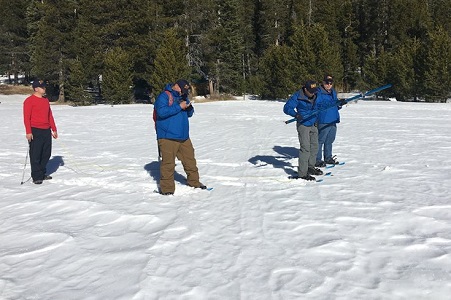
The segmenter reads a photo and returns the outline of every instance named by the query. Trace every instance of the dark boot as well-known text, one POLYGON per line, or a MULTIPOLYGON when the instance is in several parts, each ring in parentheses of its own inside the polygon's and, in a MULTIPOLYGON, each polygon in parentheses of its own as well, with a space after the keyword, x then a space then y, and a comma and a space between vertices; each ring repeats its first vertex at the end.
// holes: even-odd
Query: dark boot
POLYGON ((331 164, 333 165, 338 164, 340 163, 336 160, 335 156, 332 157, 326 160, 325 161, 326 164, 331 164))
POLYGON ((303 179, 309 181, 314 181, 317 179, 309 174, 306 175, 298 178, 303 179))
POLYGON ((308 170, 308 174, 313 175, 323 175, 323 173, 320 169, 312 167, 309 167, 308 170))

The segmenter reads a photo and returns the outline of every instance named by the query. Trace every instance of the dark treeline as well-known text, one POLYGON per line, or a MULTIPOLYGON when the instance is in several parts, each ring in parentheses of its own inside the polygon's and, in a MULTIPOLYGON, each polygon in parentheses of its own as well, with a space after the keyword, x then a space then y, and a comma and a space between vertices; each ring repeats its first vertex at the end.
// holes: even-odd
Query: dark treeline
POLYGON ((20 74, 25 74, 28 80, 37 77, 45 78, 57 88, 59 101, 72 101, 82 105, 92 103, 88 91, 100 87, 104 98, 111 103, 127 103, 133 100, 133 87, 159 92, 165 83, 185 78, 195 82, 197 94, 244 93, 257 94, 266 99, 284 99, 309 78, 321 80, 325 73, 332 73, 336 80, 336 88, 343 91, 366 90, 388 83, 394 84, 384 95, 394 97, 401 101, 424 99, 431 102, 445 101, 451 94, 451 0, 38 0, 0 0, 0 73, 10 75, 13 80, 20 74))

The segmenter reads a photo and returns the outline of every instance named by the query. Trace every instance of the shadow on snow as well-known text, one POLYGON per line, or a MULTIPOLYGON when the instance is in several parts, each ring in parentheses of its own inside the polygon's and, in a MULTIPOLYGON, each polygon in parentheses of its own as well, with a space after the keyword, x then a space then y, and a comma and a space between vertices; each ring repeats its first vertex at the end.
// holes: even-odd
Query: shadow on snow
POLYGON ((48 162, 46 168, 47 174, 49 175, 56 172, 60 166, 64 166, 64 161, 62 156, 53 156, 48 162))
POLYGON ((284 170, 288 175, 292 176, 297 175, 297 170, 296 172, 297 166, 293 167, 290 162, 290 159, 297 158, 299 153, 299 149, 292 147, 273 146, 273 150, 278 154, 274 156, 266 155, 258 155, 251 158, 247 161, 258 167, 262 167, 264 166, 271 165, 275 168, 279 168, 284 170))

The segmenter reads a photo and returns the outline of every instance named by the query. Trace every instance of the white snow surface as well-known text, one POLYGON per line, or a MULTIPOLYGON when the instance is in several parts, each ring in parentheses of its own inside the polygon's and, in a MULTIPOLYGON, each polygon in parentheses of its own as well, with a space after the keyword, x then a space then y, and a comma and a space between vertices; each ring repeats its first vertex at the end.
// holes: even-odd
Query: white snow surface
POLYGON ((53 153, 47 169, 54 179, 35 186, 31 181, 29 163, 25 169, 25 184, 21 184, 27 150, 22 114, 23 95, 1 96, 0 209, 0 299, 306 299, 451 299, 451 104, 440 104, 361 101, 343 108, 333 153, 346 164, 329 169, 333 176, 325 176, 322 183, 287 179, 297 168, 298 142, 295 124, 283 124, 289 117, 282 113, 283 102, 247 100, 195 103, 195 114, 190 120, 191 134, 202 182, 214 190, 204 191, 187 187, 181 162, 176 165, 176 191, 174 197, 156 194, 159 168, 151 105, 140 104, 115 106, 103 105, 87 107, 51 105, 60 137, 53 142, 53 153))

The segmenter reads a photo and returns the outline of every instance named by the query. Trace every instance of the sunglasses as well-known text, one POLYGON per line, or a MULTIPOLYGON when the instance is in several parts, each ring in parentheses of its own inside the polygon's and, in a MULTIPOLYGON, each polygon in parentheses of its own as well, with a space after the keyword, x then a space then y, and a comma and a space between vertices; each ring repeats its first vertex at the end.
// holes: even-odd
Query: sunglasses
POLYGON ((325 81, 325 84, 332 85, 333 83, 333 81, 325 81))

